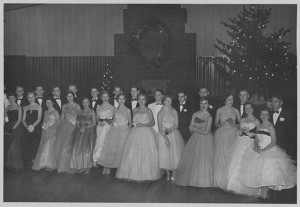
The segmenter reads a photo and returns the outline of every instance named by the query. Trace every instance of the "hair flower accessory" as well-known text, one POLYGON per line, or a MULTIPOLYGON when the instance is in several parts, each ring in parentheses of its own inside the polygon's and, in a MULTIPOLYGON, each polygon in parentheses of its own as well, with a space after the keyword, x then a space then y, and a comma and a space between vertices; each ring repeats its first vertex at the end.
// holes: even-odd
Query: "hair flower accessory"
POLYGON ((187 109, 182 110, 185 112, 187 112, 187 109))
POLYGON ((282 122, 285 120, 282 116, 279 120, 282 122))

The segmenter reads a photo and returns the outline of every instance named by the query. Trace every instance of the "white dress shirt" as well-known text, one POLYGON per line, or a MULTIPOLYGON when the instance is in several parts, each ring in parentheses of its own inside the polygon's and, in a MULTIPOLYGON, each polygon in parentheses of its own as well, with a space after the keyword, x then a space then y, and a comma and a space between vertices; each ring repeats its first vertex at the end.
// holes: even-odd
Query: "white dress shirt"
POLYGON ((161 109, 163 106, 163 104, 157 104, 157 102, 155 102, 153 103, 148 105, 148 108, 151 109, 152 112, 154 117, 155 123, 155 125, 153 127, 156 132, 160 131, 158 129, 157 117, 158 113, 161 109))
POLYGON ((137 101, 131 101, 132 109, 132 110, 136 108, 137 104, 137 101))
POLYGON ((57 97, 54 97, 55 100, 59 106, 61 108, 62 108, 61 103, 61 99, 55 99, 57 97))
POLYGON ((99 99, 96 99, 92 100, 92 108, 94 108, 96 103, 97 103, 97 100, 99 99))
POLYGON ((281 107, 278 111, 280 112, 278 113, 274 113, 273 116, 273 121, 274 125, 275 125, 282 110, 282 109, 281 107))
POLYGON ((41 99, 37 98, 37 102, 38 101, 41 106, 42 104, 43 100, 44 99, 40 98, 41 99))
POLYGON ((240 114, 242 117, 244 110, 243 112, 244 106, 242 103, 240 106, 240 114))
POLYGON ((118 101, 115 99, 114 100, 114 106, 116 109, 119 105, 118 101))
POLYGON ((17 98, 17 104, 20 105, 21 103, 21 99, 23 99, 23 96, 19 98, 17 98))
POLYGON ((180 113, 182 111, 183 107, 183 106, 186 102, 186 101, 181 104, 183 105, 180 105, 180 113))

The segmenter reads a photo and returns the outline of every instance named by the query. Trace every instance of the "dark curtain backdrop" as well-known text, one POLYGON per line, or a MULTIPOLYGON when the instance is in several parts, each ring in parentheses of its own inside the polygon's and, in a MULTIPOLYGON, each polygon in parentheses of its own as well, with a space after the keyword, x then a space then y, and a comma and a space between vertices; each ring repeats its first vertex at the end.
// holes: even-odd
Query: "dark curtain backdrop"
POLYGON ((5 56, 4 61, 4 82, 7 86, 7 90, 15 90, 15 86, 19 84, 23 85, 26 91, 34 90, 37 84, 42 84, 47 94, 51 92, 51 88, 55 85, 59 85, 63 93, 67 91, 68 84, 73 83, 77 85, 79 97, 80 96, 90 95, 90 88, 93 86, 100 88, 102 80, 102 75, 108 63, 112 71, 114 71, 114 66, 113 57, 109 56, 105 57, 37 57, 15 56, 5 56))

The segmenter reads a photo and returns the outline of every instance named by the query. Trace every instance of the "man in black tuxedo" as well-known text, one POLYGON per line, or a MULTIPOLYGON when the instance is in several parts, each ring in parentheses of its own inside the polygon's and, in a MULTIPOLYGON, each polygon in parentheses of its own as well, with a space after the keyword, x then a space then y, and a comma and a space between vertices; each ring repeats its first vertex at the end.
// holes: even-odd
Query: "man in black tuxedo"
MULTIPOLYGON (((239 93, 239 99, 241 100, 237 101, 234 101, 233 107, 239 110, 240 112, 241 118, 244 118, 248 115, 245 112, 244 106, 249 100, 250 94, 249 96, 249 91, 246 89, 241 89, 239 93)), ((255 109, 254 110, 255 112, 255 109)))
POLYGON ((292 156, 292 158, 296 160, 297 140, 297 133, 293 133, 293 132, 297 132, 297 129, 295 123, 291 123, 293 122, 291 114, 287 111, 287 109, 282 107, 283 101, 282 97, 279 95, 273 95, 272 98, 272 106, 274 110, 270 117, 270 119, 273 124, 275 128, 276 134, 276 139, 277 145, 286 151, 288 155, 292 156), (295 125, 295 129, 293 129, 293 125, 295 125))
POLYGON ((40 106, 41 104, 43 114, 42 115, 43 118, 44 113, 47 109, 45 101, 44 92, 43 86, 41 85, 37 85, 35 89, 36 98, 35 102, 39 104, 40 106))
POLYGON ((113 90, 113 97, 110 97, 108 101, 109 103, 115 107, 115 108, 119 106, 119 104, 117 100, 117 96, 121 94, 122 94, 122 90, 121 87, 117 86, 115 86, 113 90))
POLYGON ((102 101, 101 99, 100 101, 99 95, 99 91, 97 87, 92 87, 91 90, 91 98, 90 100, 91 104, 91 108, 95 110, 96 111, 98 105, 101 105, 102 101))
POLYGON ((212 123, 211 130, 214 131, 214 121, 216 113, 217 108, 219 108, 219 107, 216 101, 209 97, 209 93, 210 95, 208 88, 204 86, 202 86, 199 88, 199 92, 197 97, 195 101, 195 107, 194 105, 195 111, 199 111, 200 109, 200 98, 205 97, 209 98, 208 99, 209 107, 208 106, 208 111, 212 117, 212 123))
POLYGON ((132 113, 133 109, 135 109, 137 107, 139 107, 139 104, 137 99, 138 97, 139 92, 139 88, 135 86, 133 86, 130 91, 131 97, 125 101, 125 106, 129 108, 131 111, 132 113))
POLYGON ((194 113, 194 108, 192 104, 187 98, 188 98, 186 92, 182 91, 179 91, 178 94, 178 101, 173 103, 173 108, 177 110, 178 114, 178 118, 179 124, 178 129, 180 132, 185 142, 187 142, 191 135, 189 130, 189 126, 191 121, 192 114, 194 113))
POLYGON ((75 84, 70 84, 68 87, 68 91, 72 91, 74 94, 74 102, 75 102, 81 106, 82 107, 81 99, 77 94, 77 90, 78 92, 77 87, 75 84))
POLYGON ((26 96, 24 96, 24 87, 20 85, 19 85, 17 86, 16 87, 16 92, 15 90, 17 100, 17 104, 19 104, 22 108, 27 105, 29 105, 29 102, 26 96))
POLYGON ((66 99, 61 98, 61 91, 59 86, 55 86, 52 88, 53 100, 52 98, 53 102, 53 107, 57 110, 60 115, 62 114, 62 106, 66 103, 66 99))

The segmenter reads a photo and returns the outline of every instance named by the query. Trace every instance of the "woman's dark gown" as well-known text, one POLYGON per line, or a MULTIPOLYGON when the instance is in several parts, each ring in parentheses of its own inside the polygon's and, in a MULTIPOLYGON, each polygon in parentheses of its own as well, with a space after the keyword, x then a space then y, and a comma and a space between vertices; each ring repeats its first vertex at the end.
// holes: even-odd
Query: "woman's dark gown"
POLYGON ((18 169, 22 169, 23 167, 23 162, 21 156, 21 141, 23 128, 21 122, 19 125, 15 130, 12 129, 18 120, 18 110, 10 110, 6 112, 9 120, 9 122, 5 123, 5 134, 7 134, 5 137, 5 143, 7 151, 5 154, 5 161, 6 167, 18 169))
MULTIPOLYGON (((41 136, 38 129, 40 128, 40 122, 35 128, 33 132, 29 133, 30 132, 26 129, 24 130, 23 143, 23 154, 22 156, 25 161, 32 161, 35 157, 38 149, 41 136)), ((26 112, 26 117, 25 121, 27 125, 28 126, 34 124, 38 118, 38 110, 29 110, 27 111, 26 112)))

